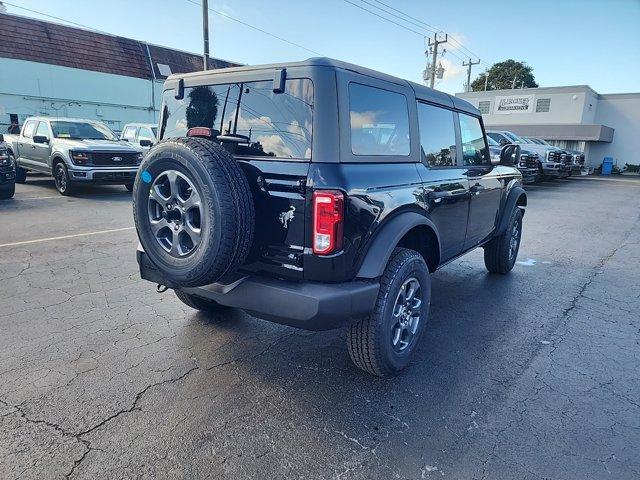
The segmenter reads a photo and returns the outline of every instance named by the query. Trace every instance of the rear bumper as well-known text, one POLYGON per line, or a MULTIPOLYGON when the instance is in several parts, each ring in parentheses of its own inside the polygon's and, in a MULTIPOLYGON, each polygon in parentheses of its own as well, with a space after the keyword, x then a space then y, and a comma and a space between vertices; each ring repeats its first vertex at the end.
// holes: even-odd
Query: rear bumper
MULTIPOLYGON (((294 282, 252 275, 234 278, 226 283, 217 283, 200 287, 182 289, 187 293, 212 300, 223 305, 242 309, 255 316, 271 321, 307 330, 328 330, 343 327, 369 314, 373 309, 379 289, 379 282, 357 281, 340 283, 294 282)), ((162 276, 143 251, 139 247, 137 254, 141 277, 155 283, 171 286, 162 276)))

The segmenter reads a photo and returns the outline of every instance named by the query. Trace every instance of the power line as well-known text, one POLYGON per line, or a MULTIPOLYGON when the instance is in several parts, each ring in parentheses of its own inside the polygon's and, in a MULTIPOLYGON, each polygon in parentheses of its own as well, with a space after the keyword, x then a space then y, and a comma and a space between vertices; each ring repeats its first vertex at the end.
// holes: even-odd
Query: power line
POLYGON ((350 4, 373 15, 386 21, 394 24, 406 30, 414 33, 423 37, 424 37, 424 33, 414 30, 406 26, 396 22, 392 20, 367 9, 364 7, 348 0, 344 0, 345 2, 350 4))
POLYGON ((85 29, 99 33, 111 35, 110 33, 96 29, 92 27, 61 18, 56 16, 44 13, 4 1, 2 3, 5 5, 20 9, 39 15, 50 18, 85 29))
MULTIPOLYGON (((216 10, 212 8, 207 9, 213 13, 238 23, 272 37, 296 47, 307 51, 316 55, 324 56, 319 52, 315 51, 304 46, 279 36, 255 26, 236 18, 221 11, 216 10)), ((202 7, 202 4, 193 0, 185 0, 188 2, 197 6, 202 7)))
MULTIPOLYGON (((361 0, 362 2, 371 6, 386 13, 387 14, 413 25, 423 29, 429 30, 433 33, 437 33, 438 30, 429 28, 426 27, 417 22, 411 21, 413 20, 408 20, 400 16, 386 10, 366 0, 361 0)), ((392 7, 388 7, 392 9, 390 10, 399 11, 392 7)), ((387 5, 381 2, 377 3, 381 3, 386 6, 387 5)))
MULTIPOLYGON (((357 4, 349 0, 344 0, 345 2, 362 10, 381 19, 393 24, 403 29, 421 36, 424 38, 425 36, 425 32, 421 32, 409 27, 406 25, 397 22, 389 18, 371 10, 359 4, 357 4)), ((360 0, 364 3, 373 7, 386 14, 391 15, 403 21, 407 21, 406 20, 383 9, 372 4, 365 0, 360 0)), ((448 50, 447 52, 459 59, 461 61, 467 60, 452 50, 448 50)), ((427 28, 418 25, 418 28, 422 28, 424 31, 427 28)), ((438 33, 436 32, 430 32, 433 33, 438 33)), ((438 31, 444 33, 440 30, 438 31)))
MULTIPOLYGON (((308 48, 304 46, 274 34, 229 15, 223 12, 209 8, 209 11, 217 15, 219 15, 248 27, 294 46, 300 48, 316 55, 322 56, 323 54, 308 48)), ((5 5, 20 9, 31 13, 39 15, 95 32, 110 35, 114 35, 112 33, 104 31, 82 24, 36 10, 31 9, 18 5, 9 2, 3 1, 5 5)), ((201 4, 192 0, 185 0, 188 2, 201 7, 201 4)))
MULTIPOLYGON (((440 32, 442 33, 446 33, 441 29, 433 25, 427 23, 396 8, 380 0, 374 0, 375 2, 380 4, 395 12, 396 12, 411 20, 420 24, 424 28, 434 33, 440 32)), ((480 57, 465 46, 458 40, 450 35, 449 36, 449 40, 456 44, 460 48, 464 50, 470 55, 474 57, 479 58, 480 57)))
MULTIPOLYGON (((421 36, 421 37, 425 38, 425 33, 413 29, 405 25, 399 23, 389 18, 372 11, 361 5, 355 3, 349 0, 344 0, 345 2, 354 6, 364 11, 381 19, 391 23, 403 29, 421 36)), ((448 51, 462 62, 466 59, 458 55, 453 51, 448 51)), ((365 3, 369 4, 366 0, 361 0, 365 3)), ((384 10, 380 10, 385 13, 389 13, 384 10)), ((377 9, 378 7, 373 6, 377 9)))

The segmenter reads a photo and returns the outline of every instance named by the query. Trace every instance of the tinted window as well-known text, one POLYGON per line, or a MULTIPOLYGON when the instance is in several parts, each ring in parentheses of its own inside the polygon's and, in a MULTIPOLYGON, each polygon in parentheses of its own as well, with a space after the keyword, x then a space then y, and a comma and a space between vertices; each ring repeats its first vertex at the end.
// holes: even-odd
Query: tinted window
POLYGON ((354 83, 349 83, 351 139, 352 152, 356 155, 393 155, 408 156, 410 152, 408 107, 405 95, 354 83))
POLYGON ((23 129, 23 133, 22 135, 27 138, 32 138, 37 122, 33 120, 26 122, 23 129))
POLYGON ((273 93, 273 81, 226 84, 185 88, 184 100, 176 100, 173 89, 165 92, 160 133, 161 138, 184 137, 189 129, 195 127, 206 127, 212 129, 213 136, 230 135, 243 139, 234 152, 238 155, 259 156, 269 156, 283 158, 311 158, 313 95, 313 83, 308 79, 290 79, 285 82, 285 91, 279 94, 273 93))
POLYGON ((36 132, 35 131, 35 136, 43 136, 49 138, 49 130, 47 125, 46 122, 39 122, 36 132))
POLYGON ((456 164, 456 143, 454 121, 454 116, 452 111, 427 104, 418 103, 418 115, 420 132, 421 152, 422 161, 433 167, 452 166, 456 164))
POLYGON ((459 112, 463 160, 464 165, 490 165, 490 158, 479 119, 459 112))
POLYGON ((132 142, 136 141, 135 140, 136 134, 136 127, 131 126, 127 127, 126 127, 123 133, 122 138, 127 141, 132 142))

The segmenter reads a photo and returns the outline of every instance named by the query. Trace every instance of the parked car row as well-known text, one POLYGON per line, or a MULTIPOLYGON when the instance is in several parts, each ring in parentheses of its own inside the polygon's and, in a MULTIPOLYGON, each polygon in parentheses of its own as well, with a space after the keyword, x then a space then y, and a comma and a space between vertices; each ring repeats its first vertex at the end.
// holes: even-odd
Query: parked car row
POLYGON ((530 137, 521 137, 509 131, 487 131, 488 140, 495 149, 510 144, 518 144, 521 148, 521 158, 518 166, 523 176, 523 183, 531 183, 554 178, 566 178, 572 175, 580 174, 585 164, 585 155, 581 152, 563 150, 550 144, 544 140, 530 137), (536 169, 537 173, 533 174, 532 169, 536 169))
MULTIPOLYGON (((119 138, 104 124, 98 121, 81 119, 41 117, 30 117, 24 123, 18 135, 8 134, 4 135, 5 144, 2 151, 6 151, 7 163, 11 165, 11 173, 2 173, 2 179, 11 174, 13 180, 18 183, 26 182, 28 172, 35 172, 52 176, 57 190, 61 195, 70 195, 79 184, 93 183, 123 185, 131 192, 136 174, 145 152, 155 143, 155 126, 139 124, 127 125, 123 131, 123 137, 119 138)), ((0 154, 0 162, 4 161, 0 154)))

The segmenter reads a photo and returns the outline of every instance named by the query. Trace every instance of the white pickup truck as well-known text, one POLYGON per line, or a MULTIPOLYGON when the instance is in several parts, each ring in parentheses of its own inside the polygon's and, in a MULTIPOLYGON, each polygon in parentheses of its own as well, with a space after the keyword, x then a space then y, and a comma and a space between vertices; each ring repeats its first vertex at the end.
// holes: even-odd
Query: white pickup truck
POLYGON ((143 156, 142 150, 118 139, 112 131, 103 123, 91 120, 41 117, 30 117, 25 122, 19 135, 4 135, 8 150, 16 165, 16 183, 25 183, 28 170, 53 176, 57 190, 63 195, 71 195, 78 184, 91 182, 96 183, 125 185, 128 190, 132 190, 136 174, 143 156))

